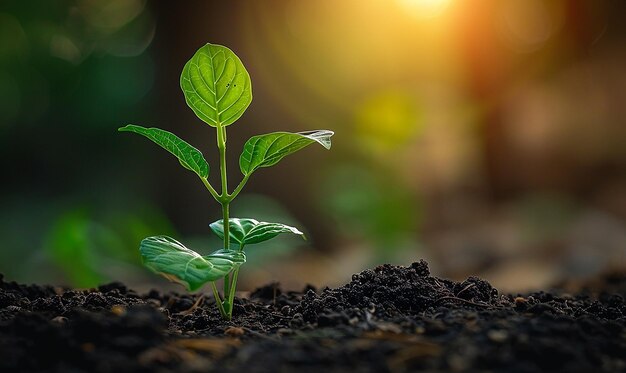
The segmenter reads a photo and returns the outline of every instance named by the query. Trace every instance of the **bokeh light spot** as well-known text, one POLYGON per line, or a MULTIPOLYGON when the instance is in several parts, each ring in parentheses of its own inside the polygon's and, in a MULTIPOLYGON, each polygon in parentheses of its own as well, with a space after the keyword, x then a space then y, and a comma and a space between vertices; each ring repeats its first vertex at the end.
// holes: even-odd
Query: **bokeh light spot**
POLYGON ((395 90, 377 92, 366 100, 356 111, 356 133, 366 149, 374 149, 385 151, 408 144, 420 127, 421 112, 418 107, 416 98, 406 92, 395 90))
POLYGON ((545 2, 538 0, 508 0, 501 3, 501 11, 500 28, 504 38, 509 47, 519 52, 526 53, 534 51, 542 47, 550 38, 560 26, 561 20, 561 9, 556 5, 550 5, 545 2))
POLYGON ((452 0, 398 0, 403 7, 404 7, 414 15, 423 18, 431 18, 440 15, 445 9, 449 4, 452 0))

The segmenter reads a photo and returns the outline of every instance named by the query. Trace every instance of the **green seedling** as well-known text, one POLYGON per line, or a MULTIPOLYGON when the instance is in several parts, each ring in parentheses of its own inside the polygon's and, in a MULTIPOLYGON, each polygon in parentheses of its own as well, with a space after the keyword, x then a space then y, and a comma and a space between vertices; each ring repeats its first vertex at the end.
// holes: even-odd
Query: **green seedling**
POLYGON ((241 191, 253 173, 260 168, 273 166, 286 156, 298 151, 315 142, 330 150, 332 131, 322 130, 295 133, 277 132, 254 136, 246 142, 238 162, 243 176, 239 184, 231 193, 228 188, 226 161, 226 128, 240 118, 252 101, 252 89, 250 77, 240 59, 227 47, 207 43, 185 64, 179 81, 187 104, 201 120, 216 130, 221 186, 220 194, 208 180, 210 166, 200 151, 170 132, 159 129, 130 125, 120 128, 119 131, 133 132, 145 136, 178 158, 181 165, 197 175, 213 198, 222 205, 222 219, 210 224, 210 229, 223 240, 223 247, 208 255, 202 255, 186 247, 171 237, 159 236, 145 238, 140 245, 140 251, 144 265, 153 271, 183 285, 190 291, 196 291, 209 282, 219 310, 224 319, 231 319, 239 267, 246 262, 244 247, 271 239, 282 233, 289 233, 304 236, 298 229, 279 223, 260 222, 253 219, 229 218, 229 206, 241 191), (223 297, 219 292, 215 282, 223 278, 223 297))

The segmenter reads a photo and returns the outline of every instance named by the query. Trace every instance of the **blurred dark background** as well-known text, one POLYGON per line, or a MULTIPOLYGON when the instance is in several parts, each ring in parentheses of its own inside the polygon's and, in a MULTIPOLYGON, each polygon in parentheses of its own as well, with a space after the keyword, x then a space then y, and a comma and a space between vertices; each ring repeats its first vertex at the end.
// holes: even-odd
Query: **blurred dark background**
POLYGON ((290 287, 340 284, 357 271, 385 262, 404 264, 426 257, 436 275, 460 278, 474 273, 507 290, 536 288, 567 279, 582 279, 626 266, 626 1, 456 0, 232 1, 228 2, 113 0, 3 1, 0 5, 0 271, 13 280, 89 287, 105 281, 121 280, 142 289, 167 284, 140 267, 137 247, 143 236, 169 234, 205 254, 220 247, 207 228, 221 213, 198 179, 171 156, 144 139, 115 131, 127 123, 166 128, 200 148, 216 171, 215 133, 187 108, 178 83, 183 64, 206 42, 227 45, 242 59, 253 79, 254 100, 244 116, 228 129, 230 184, 239 182, 238 157, 243 144, 251 135, 279 130, 333 129, 336 133, 332 152, 312 147, 281 162, 278 166, 257 172, 232 209, 231 215, 296 224, 308 233, 308 243, 285 237, 248 249, 249 259, 241 280, 244 291, 263 281, 277 280, 290 287))

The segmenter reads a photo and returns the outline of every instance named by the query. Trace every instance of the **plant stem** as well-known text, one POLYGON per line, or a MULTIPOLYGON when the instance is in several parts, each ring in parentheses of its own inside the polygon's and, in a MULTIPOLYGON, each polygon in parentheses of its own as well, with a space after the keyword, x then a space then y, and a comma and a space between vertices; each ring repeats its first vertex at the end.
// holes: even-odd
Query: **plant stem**
MULTIPOLYGON (((228 316, 232 316, 232 311, 234 300, 235 292, 238 276, 239 268, 241 267, 237 267, 233 272, 232 277, 232 282, 230 286, 230 290, 231 290, 229 294, 228 302, 230 305, 230 315, 228 316)), ((242 252, 244 248, 244 244, 240 244, 239 252, 242 252)))
MULTIPOLYGON (((223 224, 224 230, 223 247, 226 251, 230 249, 230 238, 229 207, 231 199, 228 193, 228 186, 226 162, 226 134, 225 127, 221 126, 217 126, 217 140, 220 160, 221 194, 218 200, 222 206, 223 224)), ((234 298, 234 288, 230 286, 231 284, 231 279, 230 274, 224 277, 224 303, 221 304, 221 309, 222 317, 227 320, 230 320, 232 316, 232 298, 234 298)))
POLYGON ((246 175, 245 175, 241 182, 239 184, 233 192, 229 197, 230 201, 232 201, 241 191, 247 182, 250 176, 250 174, 246 175))
POLYGON ((228 302, 230 305, 230 315, 228 316, 232 316, 232 312, 234 300, 236 286, 239 269, 239 267, 233 271, 232 279, 232 283, 230 286, 230 292, 228 300, 228 302))
POLYGON ((222 125, 217 128, 217 138, 220 161, 220 169, 222 190, 220 195, 221 199, 223 217, 224 235, 224 249, 228 250, 230 245, 229 222, 229 202, 226 162, 226 136, 225 129, 222 125))
POLYGON ((227 202, 222 204, 223 225, 224 227, 224 247, 225 251, 230 249, 229 230, 229 203, 227 202))
POLYGON ((227 301, 228 298, 230 293, 230 273, 224 277, 223 281, 224 295, 225 299, 223 300, 227 301))
POLYGON ((207 189, 213 197, 213 198, 219 202, 220 201, 220 197, 216 190, 213 187, 209 182, 207 179, 200 177, 200 178, 207 189))
POLYGON ((211 284, 212 289, 215 300, 218 308, 223 318, 227 318, 228 316, 224 309, 222 302, 220 298, 219 293, 214 281, 212 281, 211 284))

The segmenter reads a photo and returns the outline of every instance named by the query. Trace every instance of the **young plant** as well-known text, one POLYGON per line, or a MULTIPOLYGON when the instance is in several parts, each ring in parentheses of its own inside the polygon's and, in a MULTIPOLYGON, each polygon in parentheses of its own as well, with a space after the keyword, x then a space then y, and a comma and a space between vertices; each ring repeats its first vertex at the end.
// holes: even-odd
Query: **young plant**
POLYGON ((211 195, 222 207, 222 219, 210 224, 210 229, 223 240, 223 247, 208 255, 202 255, 192 250, 170 237, 158 236, 145 238, 140 245, 140 252, 145 266, 168 279, 182 284, 190 291, 195 291, 208 282, 211 286, 219 311, 224 319, 231 319, 239 267, 246 262, 244 246, 269 240, 282 233, 291 233, 305 237, 298 229, 279 223, 260 222, 253 219, 230 218, 229 213, 230 204, 241 191, 253 173, 260 168, 272 166, 287 156, 315 142, 330 150, 332 131, 320 130, 295 133, 277 132, 254 136, 246 142, 239 160, 240 169, 243 175, 241 182, 231 193, 228 188, 226 162, 226 128, 240 118, 252 100, 252 89, 249 75, 239 58, 228 48, 220 45, 206 44, 185 64, 179 81, 187 104, 201 120, 216 130, 221 186, 219 194, 208 180, 210 167, 200 151, 170 132, 159 129, 130 125, 120 128, 119 131, 135 132, 148 138, 178 158, 181 165, 197 175, 211 195), (223 298, 219 292, 215 282, 223 278, 223 298))

